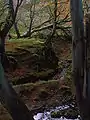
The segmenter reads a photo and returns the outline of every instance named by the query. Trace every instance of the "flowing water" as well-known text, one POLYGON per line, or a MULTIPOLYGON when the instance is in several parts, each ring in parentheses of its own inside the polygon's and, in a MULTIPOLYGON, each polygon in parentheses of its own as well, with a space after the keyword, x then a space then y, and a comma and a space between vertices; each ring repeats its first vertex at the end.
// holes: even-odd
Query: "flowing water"
POLYGON ((36 113, 38 114, 34 115, 34 120, 80 120, 80 116, 79 115, 77 119, 66 119, 66 118, 62 116, 61 118, 52 118, 51 116, 51 112, 54 111, 58 111, 63 110, 69 108, 69 106, 67 105, 63 106, 56 107, 55 109, 50 109, 49 111, 45 111, 41 113, 36 113))

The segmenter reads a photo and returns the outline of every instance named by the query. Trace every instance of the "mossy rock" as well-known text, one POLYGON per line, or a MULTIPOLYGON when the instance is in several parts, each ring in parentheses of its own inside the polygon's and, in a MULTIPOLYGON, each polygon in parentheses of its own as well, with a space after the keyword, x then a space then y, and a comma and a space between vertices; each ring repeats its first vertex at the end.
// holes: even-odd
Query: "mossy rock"
POLYGON ((60 118, 62 115, 60 111, 55 111, 57 112, 54 111, 52 112, 51 113, 51 117, 54 118, 60 118))
POLYGON ((11 56, 15 58, 17 61, 20 67, 21 64, 21 66, 24 65, 29 65, 27 66, 31 69, 39 72, 44 70, 45 69, 56 69, 58 66, 58 59, 55 54, 54 50, 52 48, 42 47, 36 48, 36 51, 35 49, 33 54, 32 52, 29 48, 27 49, 21 47, 17 47, 16 49, 15 47, 16 52, 9 52, 5 53, 8 55, 6 56, 11 56))
POLYGON ((33 82, 33 83, 39 80, 46 80, 46 81, 50 78, 51 78, 55 71, 51 69, 50 69, 46 71, 37 72, 27 73, 27 74, 23 76, 18 76, 20 77, 16 76, 17 77, 13 78, 12 83, 15 85, 28 83, 33 82))
POLYGON ((67 109, 64 115, 67 119, 74 119, 78 118, 78 111, 72 109, 68 109, 68 111, 67 109))
POLYGON ((51 117, 54 118, 59 118, 63 116, 64 117, 68 119, 74 119, 78 118, 78 111, 70 108, 68 109, 57 111, 55 111, 51 112, 51 117))

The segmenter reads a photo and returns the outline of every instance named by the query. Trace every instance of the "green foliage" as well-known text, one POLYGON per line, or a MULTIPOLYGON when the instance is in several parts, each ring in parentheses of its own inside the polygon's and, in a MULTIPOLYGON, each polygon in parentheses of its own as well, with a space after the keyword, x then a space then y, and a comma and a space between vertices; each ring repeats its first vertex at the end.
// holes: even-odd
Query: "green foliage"
POLYGON ((51 117, 54 118, 60 118, 63 114, 62 115, 60 111, 56 111, 58 112, 51 112, 51 117))

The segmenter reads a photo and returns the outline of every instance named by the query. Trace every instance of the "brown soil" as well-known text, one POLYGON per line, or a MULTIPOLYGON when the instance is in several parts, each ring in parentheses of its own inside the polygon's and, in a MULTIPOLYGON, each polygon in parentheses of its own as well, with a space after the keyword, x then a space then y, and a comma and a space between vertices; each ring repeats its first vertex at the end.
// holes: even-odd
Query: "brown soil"
MULTIPOLYGON (((44 110, 45 109, 49 109, 49 108, 58 106, 64 104, 68 104, 72 102, 73 102, 73 96, 71 88, 68 86, 64 85, 65 83, 64 84, 65 80, 63 83, 63 85, 59 80, 55 81, 57 80, 51 80, 53 81, 48 81, 47 83, 46 81, 40 82, 42 81, 32 84, 34 83, 30 83, 28 84, 15 86, 14 88, 18 94, 19 94, 21 98, 25 103, 32 112, 33 110, 33 114, 44 110)), ((11 120, 11 118, 8 113, 2 106, 1 104, 0 107, 0 111, 3 111, 1 112, 0 113, 0 120, 6 120, 7 117, 7 120, 11 120)))

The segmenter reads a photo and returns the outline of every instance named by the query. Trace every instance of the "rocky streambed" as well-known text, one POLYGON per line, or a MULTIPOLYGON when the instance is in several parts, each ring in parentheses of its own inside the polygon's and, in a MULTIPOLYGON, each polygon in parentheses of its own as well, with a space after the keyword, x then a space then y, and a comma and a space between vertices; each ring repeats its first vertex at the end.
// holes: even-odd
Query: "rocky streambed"
POLYGON ((34 116, 34 120, 80 120, 80 115, 78 115, 78 111, 74 109, 74 106, 73 105, 68 106, 70 105, 62 105, 64 106, 55 107, 53 110, 53 108, 47 111, 45 111, 38 113, 35 115, 34 116), (72 108, 69 107, 71 106, 72 108))

